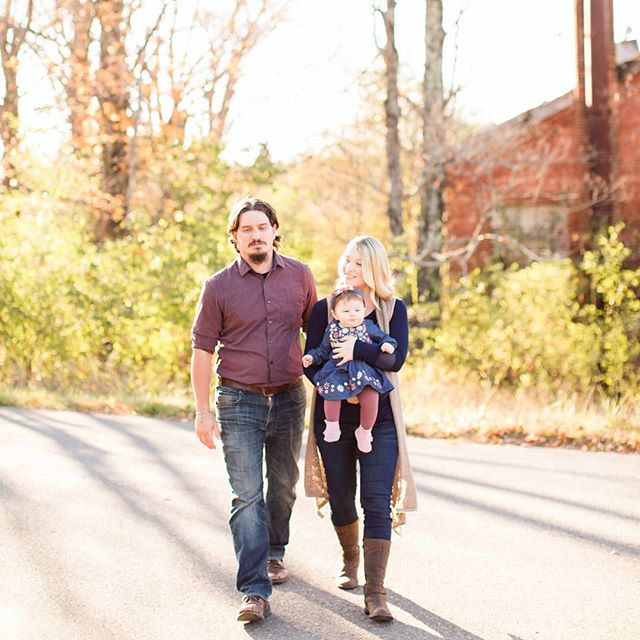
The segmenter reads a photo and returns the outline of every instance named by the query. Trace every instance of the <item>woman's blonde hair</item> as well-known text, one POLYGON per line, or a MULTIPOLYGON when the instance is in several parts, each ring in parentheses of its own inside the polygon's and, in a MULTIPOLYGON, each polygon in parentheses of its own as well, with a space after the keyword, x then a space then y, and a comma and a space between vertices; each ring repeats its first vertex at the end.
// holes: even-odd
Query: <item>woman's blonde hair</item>
POLYGON ((371 290, 371 300, 374 306, 379 309, 378 299, 386 300, 393 296, 394 290, 394 280, 386 250, 383 245, 377 238, 370 236, 357 236, 348 243, 338 263, 339 275, 339 283, 342 284, 344 278, 343 273, 344 262, 347 254, 354 249, 360 254, 362 266, 362 277, 364 282, 371 290))

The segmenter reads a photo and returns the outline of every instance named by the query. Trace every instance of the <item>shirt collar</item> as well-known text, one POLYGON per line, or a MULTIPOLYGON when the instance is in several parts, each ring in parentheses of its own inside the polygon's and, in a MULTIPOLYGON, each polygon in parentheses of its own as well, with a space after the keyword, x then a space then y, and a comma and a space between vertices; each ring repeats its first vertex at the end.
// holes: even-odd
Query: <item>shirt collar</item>
MULTIPOLYGON (((249 264, 238 254, 236 262, 237 263, 240 275, 243 276, 253 270, 249 264)), ((273 259, 271 271, 272 271, 276 268, 285 268, 285 262, 279 254, 275 250, 273 253, 273 259)))

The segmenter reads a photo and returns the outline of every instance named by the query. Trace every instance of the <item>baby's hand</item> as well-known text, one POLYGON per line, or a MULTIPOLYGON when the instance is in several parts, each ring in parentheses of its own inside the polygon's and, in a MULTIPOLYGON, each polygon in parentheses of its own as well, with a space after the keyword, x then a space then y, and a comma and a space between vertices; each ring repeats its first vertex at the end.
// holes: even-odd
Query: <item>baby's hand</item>
POLYGON ((307 367, 313 364, 313 358, 312 356, 307 354, 303 356, 302 361, 303 367, 307 367))
POLYGON ((392 344, 388 343, 383 343, 380 348, 381 351, 387 353, 391 354, 395 351, 395 347, 392 344))

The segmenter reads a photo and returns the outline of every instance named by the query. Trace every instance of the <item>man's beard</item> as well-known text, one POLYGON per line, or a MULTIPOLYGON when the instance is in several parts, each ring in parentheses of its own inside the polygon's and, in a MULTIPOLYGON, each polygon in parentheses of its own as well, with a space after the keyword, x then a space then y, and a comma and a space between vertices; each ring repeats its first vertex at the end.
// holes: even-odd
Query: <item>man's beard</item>
POLYGON ((264 263, 268 257, 268 251, 266 250, 266 243, 260 242, 256 244, 255 249, 256 253, 250 253, 248 257, 251 262, 257 265, 264 263), (261 248, 265 247, 264 249, 261 248))
POLYGON ((250 254, 248 255, 250 262, 251 262, 257 265, 264 263, 267 259, 269 254, 265 251, 260 253, 250 254))

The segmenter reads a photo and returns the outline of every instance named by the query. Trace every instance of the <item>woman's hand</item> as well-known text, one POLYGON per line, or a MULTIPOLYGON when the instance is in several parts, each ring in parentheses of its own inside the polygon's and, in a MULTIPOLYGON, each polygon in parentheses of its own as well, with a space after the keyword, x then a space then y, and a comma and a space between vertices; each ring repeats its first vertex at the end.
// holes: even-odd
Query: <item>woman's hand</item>
POLYGON ((338 360, 337 365, 339 366, 353 360, 354 345, 357 339, 355 336, 349 336, 338 343, 333 349, 333 356, 334 360, 338 360))

